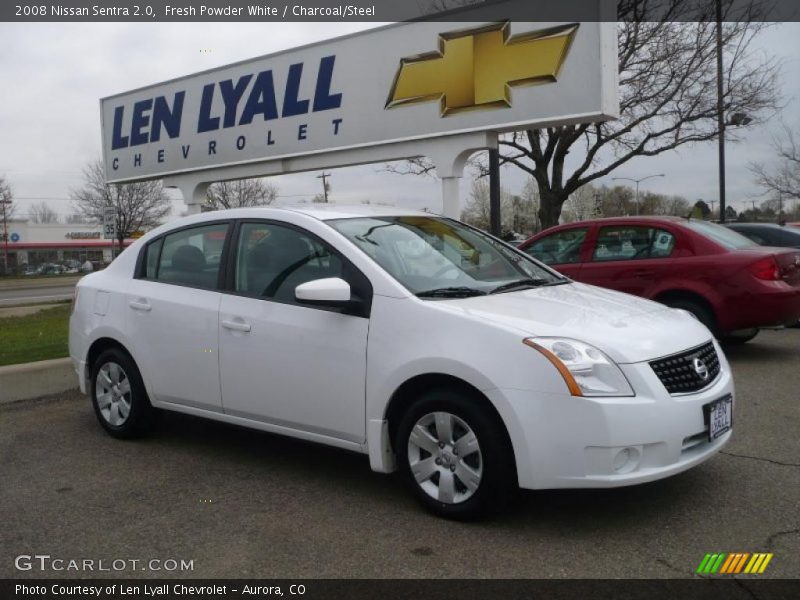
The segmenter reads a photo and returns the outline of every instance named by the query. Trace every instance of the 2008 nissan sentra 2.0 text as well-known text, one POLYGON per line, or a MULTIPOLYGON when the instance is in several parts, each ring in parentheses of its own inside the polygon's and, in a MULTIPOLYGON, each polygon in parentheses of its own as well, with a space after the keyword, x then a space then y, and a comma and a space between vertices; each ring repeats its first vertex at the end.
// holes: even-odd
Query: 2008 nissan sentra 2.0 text
POLYGON ((317 208, 253 208, 204 213, 161 226, 130 246, 106 270, 86 276, 78 283, 70 325, 70 351, 83 393, 90 394, 99 423, 114 437, 127 438, 146 433, 159 409, 173 410, 366 453, 376 472, 402 471, 422 504, 440 515, 463 519, 500 507, 517 486, 532 489, 624 486, 663 478, 696 466, 721 449, 731 436, 734 389, 729 365, 710 331, 688 313, 628 295, 574 282, 484 233, 450 219, 402 210, 334 206, 317 208))

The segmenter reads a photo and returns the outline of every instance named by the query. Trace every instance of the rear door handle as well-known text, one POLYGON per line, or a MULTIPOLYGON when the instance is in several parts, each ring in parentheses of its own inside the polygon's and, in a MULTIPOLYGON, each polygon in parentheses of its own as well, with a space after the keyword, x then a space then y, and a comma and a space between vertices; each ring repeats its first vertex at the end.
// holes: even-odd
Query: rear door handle
POLYGON ((220 322, 223 327, 230 330, 243 332, 248 334, 251 330, 251 325, 243 321, 239 320, 224 320, 220 322))
POLYGON ((641 269, 639 269, 634 271, 634 276, 639 277, 652 277, 655 275, 655 271, 651 270, 641 269))
POLYGON ((151 311, 152 307, 146 299, 140 299, 134 300, 129 302, 129 305, 132 309, 140 311, 147 312, 151 311))

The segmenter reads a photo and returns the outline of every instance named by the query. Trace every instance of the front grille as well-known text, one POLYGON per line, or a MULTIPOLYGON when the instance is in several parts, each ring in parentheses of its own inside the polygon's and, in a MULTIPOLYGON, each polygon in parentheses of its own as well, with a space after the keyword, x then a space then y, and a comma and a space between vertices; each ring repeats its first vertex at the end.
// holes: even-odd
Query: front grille
POLYGON ((649 363, 655 373, 670 394, 690 393, 703 389, 713 382, 719 374, 720 368, 719 360, 713 342, 664 358, 653 361, 649 363), (708 376, 704 378, 695 367, 695 359, 699 359, 706 368, 708 376))

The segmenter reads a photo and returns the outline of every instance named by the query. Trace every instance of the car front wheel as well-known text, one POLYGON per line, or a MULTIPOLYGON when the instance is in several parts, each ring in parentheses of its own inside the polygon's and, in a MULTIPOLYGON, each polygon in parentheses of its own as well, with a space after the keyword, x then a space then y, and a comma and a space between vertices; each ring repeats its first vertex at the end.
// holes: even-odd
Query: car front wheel
POLYGON ((427 392, 411 406, 402 419, 396 437, 395 446, 400 466, 419 501, 434 513, 447 518, 460 519, 471 519, 499 509, 506 503, 517 482, 512 455, 504 427, 497 416, 490 413, 477 398, 460 392, 442 389, 427 392))
POLYGON ((139 371, 131 357, 121 350, 114 348, 102 352, 93 363, 91 383, 91 393, 95 413, 102 427, 111 435, 118 438, 126 439, 140 436, 150 429, 154 410, 151 406, 139 371))

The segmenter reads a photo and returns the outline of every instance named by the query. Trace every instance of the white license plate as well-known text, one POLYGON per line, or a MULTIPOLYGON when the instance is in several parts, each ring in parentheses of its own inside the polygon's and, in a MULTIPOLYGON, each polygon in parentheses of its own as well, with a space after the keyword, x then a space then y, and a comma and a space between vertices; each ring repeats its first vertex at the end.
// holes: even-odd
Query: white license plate
POLYGON ((732 396, 726 396, 715 401, 708 405, 709 425, 709 441, 713 441, 731 429, 732 425, 733 407, 733 401, 732 396))

